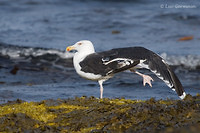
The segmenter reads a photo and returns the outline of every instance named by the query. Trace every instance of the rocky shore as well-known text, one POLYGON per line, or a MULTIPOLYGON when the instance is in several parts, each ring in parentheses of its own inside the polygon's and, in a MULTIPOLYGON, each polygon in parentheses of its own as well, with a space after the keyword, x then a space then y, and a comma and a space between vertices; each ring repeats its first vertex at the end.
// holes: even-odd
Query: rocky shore
POLYGON ((144 101, 140 100, 116 99, 98 99, 94 97, 77 97, 69 99, 46 100, 38 102, 28 102, 20 100, 12 101, 0 105, 0 132, 27 132, 25 133, 34 132, 34 133, 41 132, 53 132, 51 133, 60 132, 77 132, 84 133, 91 132, 95 133, 112 132, 125 132, 129 133, 134 132, 164 132, 168 133, 177 132, 190 132, 197 133, 200 129, 200 95, 198 94, 195 96, 188 95, 184 100, 156 100, 153 98, 144 101))

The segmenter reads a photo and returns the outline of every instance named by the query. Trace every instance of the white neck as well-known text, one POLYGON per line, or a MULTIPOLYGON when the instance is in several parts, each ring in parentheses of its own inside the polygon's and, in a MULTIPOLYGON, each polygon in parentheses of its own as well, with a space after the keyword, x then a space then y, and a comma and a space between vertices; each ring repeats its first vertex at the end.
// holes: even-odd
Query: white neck
POLYGON ((80 64, 79 63, 87 56, 96 52, 95 51, 94 49, 88 49, 84 51, 80 51, 76 52, 73 58, 73 63, 75 68, 77 72, 78 74, 79 72, 81 68, 80 69, 80 64))
POLYGON ((88 50, 81 51, 81 50, 75 53, 74 58, 76 58, 77 59, 78 57, 78 61, 80 61, 90 54, 96 53, 95 52, 95 50, 93 49, 86 49, 88 50))
POLYGON ((74 66, 78 74, 80 72, 81 68, 79 63, 87 56, 96 52, 95 51, 93 44, 89 41, 85 40, 81 41, 80 41, 73 45, 77 51, 74 56, 73 61, 74 66))

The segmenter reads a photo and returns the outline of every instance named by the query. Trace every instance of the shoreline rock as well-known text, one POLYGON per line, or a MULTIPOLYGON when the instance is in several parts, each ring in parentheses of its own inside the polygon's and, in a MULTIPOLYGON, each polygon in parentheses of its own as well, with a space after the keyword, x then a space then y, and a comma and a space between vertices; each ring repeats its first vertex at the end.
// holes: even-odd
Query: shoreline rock
POLYGON ((193 96, 189 95, 183 100, 156 100, 153 98, 144 101, 140 100, 118 99, 110 99, 106 98, 102 99, 98 99, 94 97, 78 97, 67 99, 48 100, 44 100, 39 102, 27 102, 20 100, 10 102, 0 105, 0 132, 70 132, 94 132, 92 133, 101 132, 163 132, 169 133, 174 132, 198 132, 200 129, 200 96, 198 93, 197 96, 193 96))

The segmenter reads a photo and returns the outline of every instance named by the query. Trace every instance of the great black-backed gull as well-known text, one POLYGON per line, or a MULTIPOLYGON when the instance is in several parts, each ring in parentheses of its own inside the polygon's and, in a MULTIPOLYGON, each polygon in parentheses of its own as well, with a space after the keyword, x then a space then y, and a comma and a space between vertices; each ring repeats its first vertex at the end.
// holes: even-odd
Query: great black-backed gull
POLYGON ((76 52, 73 58, 73 62, 76 72, 82 77, 91 80, 98 81, 98 82, 100 86, 100 98, 103 98, 103 82, 113 77, 115 73, 121 72, 127 70, 129 70, 143 77, 143 85, 148 84, 152 87, 151 81, 153 81, 153 80, 150 76, 140 73, 136 71, 136 68, 143 68, 148 69, 152 72, 157 75, 157 77, 164 81, 171 89, 177 92, 178 96, 182 99, 186 96, 186 94, 179 80, 175 74, 166 62, 159 56, 155 53, 143 47, 131 47, 111 49, 112 50, 101 52, 96 53, 93 45, 91 41, 85 40, 83 40, 78 42, 73 45, 66 48, 67 51, 76 50, 76 52))

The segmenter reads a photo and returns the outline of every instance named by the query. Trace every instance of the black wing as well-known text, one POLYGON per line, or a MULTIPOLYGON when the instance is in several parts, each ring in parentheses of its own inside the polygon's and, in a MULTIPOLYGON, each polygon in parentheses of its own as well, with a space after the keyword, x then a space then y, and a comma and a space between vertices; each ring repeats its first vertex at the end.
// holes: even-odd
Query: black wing
POLYGON ((113 50, 97 53, 95 53, 88 56, 81 62, 80 63, 81 68, 82 66, 82 71, 96 74, 100 74, 104 76, 111 74, 112 74, 126 70, 131 68, 137 65, 143 68, 149 69, 154 73, 161 79, 171 88, 176 91, 179 96, 181 96, 185 95, 182 85, 179 80, 175 74, 166 62, 159 56, 153 52, 149 50, 142 47, 127 47, 129 48, 125 48, 111 49, 113 50))
POLYGON ((137 59, 132 59, 127 56, 127 52, 125 57, 125 53, 121 53, 124 51, 124 52, 128 49, 124 48, 120 48, 122 49, 111 49, 113 50, 97 53, 91 54, 87 56, 84 60, 80 62, 81 70, 87 73, 99 74, 103 76, 108 76, 106 75, 112 74, 126 70, 135 66, 139 63, 139 60, 137 59))

